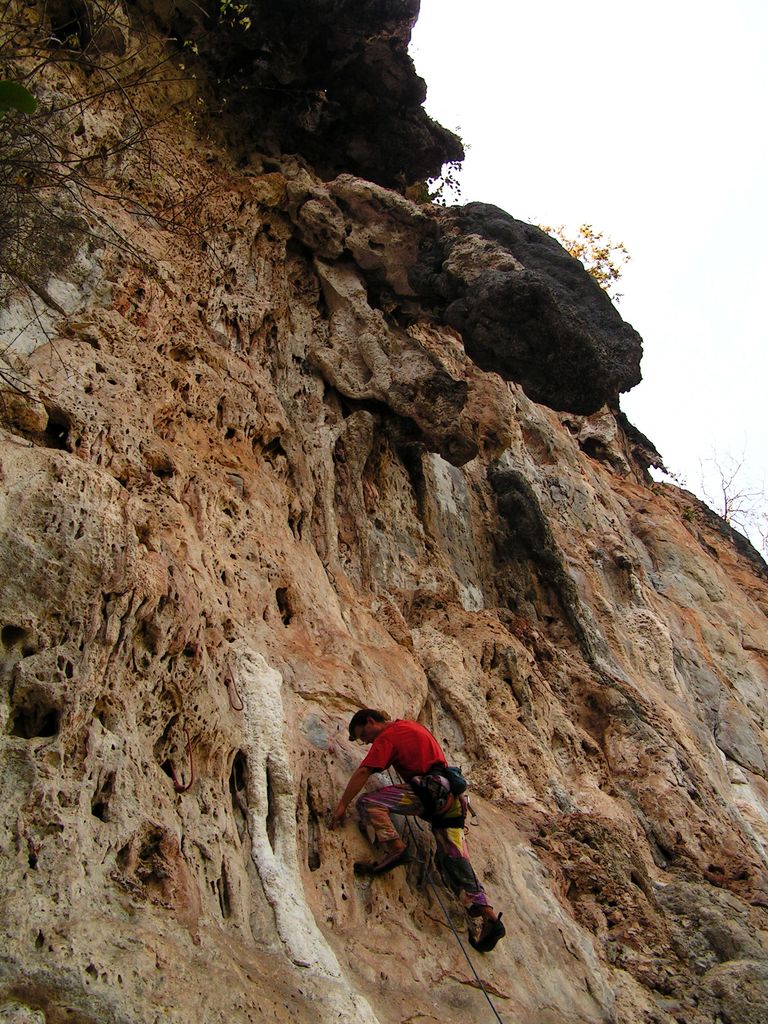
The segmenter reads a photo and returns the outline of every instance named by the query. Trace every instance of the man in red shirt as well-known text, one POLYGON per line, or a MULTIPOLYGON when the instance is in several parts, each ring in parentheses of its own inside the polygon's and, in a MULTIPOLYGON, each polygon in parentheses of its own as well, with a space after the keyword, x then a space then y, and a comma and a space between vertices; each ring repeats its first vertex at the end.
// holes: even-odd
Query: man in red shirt
POLYGON ((484 918, 479 936, 470 935, 470 943, 481 952, 489 952, 506 932, 500 914, 496 915, 469 861, 463 830, 467 798, 452 794, 448 780, 439 770, 448 764, 436 739, 423 725, 409 720, 390 721, 385 713, 372 709, 360 709, 349 722, 349 739, 369 744, 371 748, 359 767, 352 775, 332 816, 331 828, 343 822, 348 806, 365 785, 372 773, 381 772, 393 766, 403 780, 403 784, 387 786, 363 795, 357 802, 361 823, 372 827, 377 841, 385 850, 385 857, 379 862, 357 862, 355 873, 375 875, 383 874, 410 860, 405 843, 392 823, 391 814, 415 815, 429 820, 436 840, 438 867, 471 916, 484 918))

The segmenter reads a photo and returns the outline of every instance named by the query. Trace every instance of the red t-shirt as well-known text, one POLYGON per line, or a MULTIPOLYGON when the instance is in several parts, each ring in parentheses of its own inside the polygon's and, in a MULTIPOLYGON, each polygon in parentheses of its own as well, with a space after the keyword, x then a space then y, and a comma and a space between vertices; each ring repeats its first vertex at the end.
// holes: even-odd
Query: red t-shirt
POLYGON ((393 766, 404 780, 408 780, 415 775, 423 774, 435 763, 447 765, 446 758, 433 735, 424 726, 409 720, 396 720, 385 727, 374 740, 367 755, 360 765, 377 772, 393 766))

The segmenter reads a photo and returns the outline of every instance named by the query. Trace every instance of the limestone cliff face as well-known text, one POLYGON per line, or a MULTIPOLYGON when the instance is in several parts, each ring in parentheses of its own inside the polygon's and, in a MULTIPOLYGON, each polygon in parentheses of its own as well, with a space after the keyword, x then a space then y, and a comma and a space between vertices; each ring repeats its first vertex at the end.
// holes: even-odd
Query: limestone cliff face
MULTIPOLYGON (((326 815, 363 752, 346 741, 347 718, 361 705, 424 721, 470 778, 476 818, 468 832, 474 866, 507 923, 507 939, 475 963, 502 1019, 530 1024, 757 1024, 768 1019, 768 733, 768 569, 689 494, 646 479, 655 454, 617 411, 617 394, 636 382, 640 340, 557 245, 492 207, 443 212, 346 172, 322 179, 299 157, 256 154, 241 168, 188 122, 161 121, 182 93, 156 87, 128 100, 115 90, 75 126, 74 145, 99 145, 136 116, 157 117, 153 172, 134 149, 108 154, 93 169, 93 231, 65 269, 8 294, 0 325, 9 341, 0 414, 0 633, 3 877, 0 1015, 13 1022, 407 1022, 493 1019, 428 885, 429 833, 416 830, 417 860, 374 883, 354 878, 351 863, 368 848, 353 824, 329 833, 326 815), (161 216, 166 195, 187 217, 161 216), (105 224, 124 245, 102 244, 105 224)), ((443 897, 462 933, 467 919, 446 892, 443 897)), ((64 88, 53 66, 44 88, 64 88)))

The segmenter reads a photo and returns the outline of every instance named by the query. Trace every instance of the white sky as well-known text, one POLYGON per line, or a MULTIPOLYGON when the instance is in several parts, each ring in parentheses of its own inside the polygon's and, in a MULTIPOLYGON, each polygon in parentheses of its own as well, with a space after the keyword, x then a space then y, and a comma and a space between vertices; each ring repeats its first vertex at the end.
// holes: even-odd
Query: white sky
POLYGON ((632 257, 619 284, 619 312, 644 336, 643 383, 622 398, 622 407, 632 422, 656 444, 670 471, 683 477, 688 488, 701 493, 702 459, 744 459, 743 484, 768 489, 768 429, 766 375, 768 331, 763 305, 768 296, 768 12, 767 0, 647 0, 631 3, 624 0, 423 0, 410 51, 428 87, 426 110, 444 126, 458 131, 469 148, 461 177, 461 201, 493 202, 521 220, 576 228, 585 221, 627 247, 632 257))

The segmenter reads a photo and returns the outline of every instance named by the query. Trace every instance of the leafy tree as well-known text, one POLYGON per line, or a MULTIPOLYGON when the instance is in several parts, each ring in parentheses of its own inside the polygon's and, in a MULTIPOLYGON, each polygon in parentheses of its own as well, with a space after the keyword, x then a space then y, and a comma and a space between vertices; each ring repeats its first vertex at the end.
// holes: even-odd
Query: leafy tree
POLYGON ((624 267, 632 259, 623 242, 614 242, 590 224, 581 224, 575 237, 562 225, 554 227, 540 225, 541 229, 557 239, 560 243, 572 256, 581 261, 587 271, 610 296, 615 303, 621 298, 621 294, 611 290, 621 277, 624 267))

